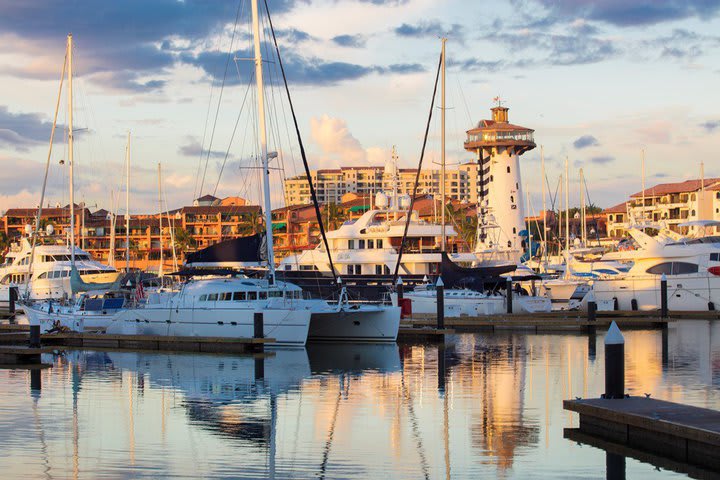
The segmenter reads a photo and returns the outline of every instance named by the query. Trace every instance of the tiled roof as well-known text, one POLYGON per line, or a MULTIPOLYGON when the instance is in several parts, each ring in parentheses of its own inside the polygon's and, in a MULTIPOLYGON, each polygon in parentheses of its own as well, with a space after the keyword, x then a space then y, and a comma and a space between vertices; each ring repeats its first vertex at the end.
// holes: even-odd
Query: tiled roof
MULTIPOLYGON (((691 192, 698 191, 701 187, 701 179, 693 179, 680 182, 658 184, 650 188, 645 188, 645 196, 659 196, 669 194, 691 192)), ((720 178, 708 178, 703 181, 706 188, 707 188, 720 182, 720 178)), ((631 195, 631 198, 643 197, 643 192, 641 191, 631 195)))
POLYGON ((626 213, 627 211, 627 202, 624 202, 617 205, 607 208, 602 211, 602 213, 606 214, 613 213, 626 213))

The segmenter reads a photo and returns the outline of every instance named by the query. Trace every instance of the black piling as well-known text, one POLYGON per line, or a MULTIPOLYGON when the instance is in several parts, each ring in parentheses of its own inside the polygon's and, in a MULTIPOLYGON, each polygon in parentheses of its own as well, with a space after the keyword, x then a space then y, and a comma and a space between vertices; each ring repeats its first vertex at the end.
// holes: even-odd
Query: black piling
POLYGON ((513 311, 513 298, 512 283, 512 279, 511 277, 507 277, 506 288, 506 297, 507 313, 512 315, 513 311))
MULTIPOLYGON (((254 333, 253 337, 256 339, 260 339, 264 338, 264 329, 263 312, 254 312, 254 333)), ((258 344, 258 349, 263 352, 264 349, 264 344, 258 344)))
POLYGON ((441 277, 438 277, 436 287, 437 325, 437 329, 444 329, 444 284, 441 277))
POLYGON ((40 332, 40 325, 30 325, 29 338, 29 348, 37 348, 41 347, 40 332))
POLYGON ((587 330, 589 334, 594 335, 596 334, 596 327, 595 323, 597 319, 597 304, 593 299, 587 302, 587 312, 589 325, 587 326, 587 330))
POLYGON ((30 387, 31 391, 37 392, 41 391, 42 386, 41 371, 40 369, 30 369, 30 387))
POLYGON ((606 452, 606 480, 626 480, 626 457, 614 453, 606 452))
POLYGON ((624 352, 625 340, 616 323, 613 321, 605 337, 605 392, 602 398, 611 399, 620 399, 625 398, 624 371, 624 352))
POLYGON ((9 288, 8 298, 9 302, 8 309, 9 314, 14 314, 16 310, 16 302, 19 298, 18 287, 14 286, 9 288))
POLYGON ((660 285, 661 285, 661 318, 666 320, 668 317, 668 288, 666 275, 662 273, 660 285))

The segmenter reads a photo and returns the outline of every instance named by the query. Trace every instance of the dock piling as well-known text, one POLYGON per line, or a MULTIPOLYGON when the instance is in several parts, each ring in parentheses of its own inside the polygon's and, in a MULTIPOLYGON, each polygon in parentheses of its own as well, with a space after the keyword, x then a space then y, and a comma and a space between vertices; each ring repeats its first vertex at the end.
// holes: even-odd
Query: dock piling
POLYGON ((661 319, 668 319, 668 291, 667 278, 664 272, 661 277, 661 319))
POLYGON ((444 284, 441 277, 439 275, 436 285, 437 326, 438 329, 444 329, 444 284))
POLYGON ((513 311, 513 300, 512 283, 512 279, 511 277, 507 277, 506 290, 506 297, 507 313, 512 315, 513 311))
MULTIPOLYGON (((254 333, 253 337, 257 339, 264 338, 264 331, 263 312, 254 312, 254 333)), ((264 350, 264 345, 261 343, 259 347, 261 351, 264 350)))
POLYGON ((39 348, 41 345, 40 329, 40 325, 30 325, 29 336, 29 348, 39 348))
POLYGON ((624 371, 624 350, 625 340, 616 323, 613 321, 605 337, 605 392, 602 398, 609 399, 621 399, 625 398, 624 371))

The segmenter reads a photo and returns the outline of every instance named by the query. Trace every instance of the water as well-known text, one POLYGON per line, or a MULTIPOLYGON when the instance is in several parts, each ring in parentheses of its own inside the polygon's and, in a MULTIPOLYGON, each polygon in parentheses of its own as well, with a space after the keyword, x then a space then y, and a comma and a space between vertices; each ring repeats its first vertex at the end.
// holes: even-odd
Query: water
MULTIPOLYGON (((603 336, 598 334, 594 356, 587 335, 508 332, 451 336, 445 349, 436 345, 349 346, 311 345, 307 349, 278 351, 263 361, 249 357, 208 355, 74 351, 43 358, 54 367, 40 372, 41 390, 31 390, 31 373, 25 370, 0 370, 0 470, 4 478, 260 478, 273 476, 277 478, 605 478, 605 451, 563 439, 563 428, 577 426, 577 416, 562 409, 562 399, 598 396, 603 390, 603 336), (262 366, 265 380, 254 379, 262 366)), ((667 355, 663 355, 662 331, 626 331, 626 382, 630 393, 720 409, 720 322, 685 321, 666 332, 667 355)), ((627 478, 684 478, 678 474, 627 458, 627 478)))

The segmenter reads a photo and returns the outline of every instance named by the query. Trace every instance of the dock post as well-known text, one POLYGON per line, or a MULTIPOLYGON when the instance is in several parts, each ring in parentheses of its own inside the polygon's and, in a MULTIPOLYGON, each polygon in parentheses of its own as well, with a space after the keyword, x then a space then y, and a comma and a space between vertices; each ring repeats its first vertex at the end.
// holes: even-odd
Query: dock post
POLYGON ((41 390, 42 386, 41 373, 41 369, 30 369, 30 387, 31 391, 38 392, 41 390))
POLYGON ((596 334, 596 327, 595 323, 597 319, 597 304, 594 297, 591 293, 587 294, 591 296, 591 298, 587 304, 587 309, 588 321, 590 324, 587 328, 589 334, 594 335, 596 334))
POLYGON ((620 399, 625 398, 624 371, 624 349, 625 341, 623 336, 615 321, 613 321, 605 337, 605 392, 602 397, 608 399, 620 399))
POLYGON ((513 302, 512 279, 511 277, 507 277, 506 288, 506 297, 507 313, 512 315, 513 311, 513 302))
POLYGON ((668 293, 667 278, 664 272, 661 277, 661 283, 660 281, 661 287, 661 319, 668 319, 668 293))
MULTIPOLYGON (((253 338, 260 339, 264 338, 263 312, 254 312, 254 333, 253 338)), ((260 344, 256 347, 261 351, 264 351, 264 344, 260 344)))
POLYGON ((29 344, 29 348, 38 348, 41 346, 40 335, 40 325, 30 325, 29 344))
POLYGON ((436 287, 437 325, 437 329, 444 329, 444 283, 439 275, 436 285, 436 287))
POLYGON ((606 451, 606 480, 626 480, 626 459, 624 456, 612 453, 606 451))

